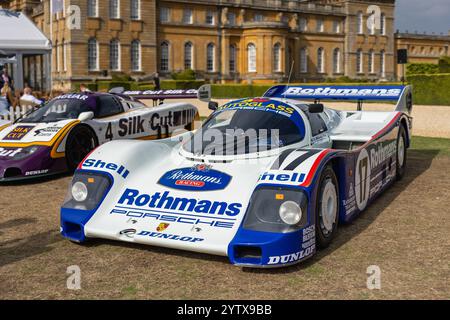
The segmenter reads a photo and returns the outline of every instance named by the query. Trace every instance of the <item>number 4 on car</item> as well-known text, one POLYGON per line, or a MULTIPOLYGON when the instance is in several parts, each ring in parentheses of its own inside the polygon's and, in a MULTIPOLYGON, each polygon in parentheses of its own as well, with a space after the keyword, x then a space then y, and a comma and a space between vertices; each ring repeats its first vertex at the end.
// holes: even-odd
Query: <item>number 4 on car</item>
POLYGON ((412 95, 410 86, 341 87, 315 86, 274 86, 262 97, 232 101, 220 107, 214 102, 209 103, 213 113, 198 131, 180 136, 180 141, 162 140, 152 142, 114 141, 100 147, 90 154, 75 173, 67 199, 61 209, 61 234, 71 241, 83 243, 92 238, 100 238, 187 250, 226 256, 232 264, 248 267, 281 267, 294 264, 313 256, 317 249, 328 247, 337 234, 339 225, 355 219, 381 192, 405 174, 407 151, 411 143, 412 109, 412 95), (361 112, 363 101, 391 101, 397 102, 392 112, 361 112), (338 111, 333 109, 333 102, 342 100, 358 101, 358 111, 338 111))

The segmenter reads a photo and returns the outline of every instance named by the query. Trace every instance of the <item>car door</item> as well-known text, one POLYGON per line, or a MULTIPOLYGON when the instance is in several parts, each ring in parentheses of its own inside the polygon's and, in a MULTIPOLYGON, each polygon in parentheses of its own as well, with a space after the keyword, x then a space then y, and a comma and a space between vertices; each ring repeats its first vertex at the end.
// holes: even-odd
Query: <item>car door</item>
POLYGON ((311 147, 316 148, 331 148, 332 144, 327 126, 325 121, 323 117, 323 113, 311 113, 307 110, 305 113, 309 121, 311 128, 311 147))

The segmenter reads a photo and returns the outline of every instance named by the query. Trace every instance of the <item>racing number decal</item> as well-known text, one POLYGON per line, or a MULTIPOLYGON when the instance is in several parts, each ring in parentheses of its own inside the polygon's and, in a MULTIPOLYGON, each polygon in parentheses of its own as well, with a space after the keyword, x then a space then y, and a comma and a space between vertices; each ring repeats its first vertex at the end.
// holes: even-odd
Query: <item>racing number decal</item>
POLYGON ((356 199, 357 205, 359 210, 364 210, 367 205, 369 198, 370 193, 371 171, 370 160, 369 155, 366 149, 363 149, 360 153, 357 161, 355 171, 356 171, 355 178, 355 189, 356 199))
POLYGON ((108 140, 113 140, 114 136, 113 137, 112 127, 112 123, 110 122, 107 127, 105 135, 105 139, 108 140))

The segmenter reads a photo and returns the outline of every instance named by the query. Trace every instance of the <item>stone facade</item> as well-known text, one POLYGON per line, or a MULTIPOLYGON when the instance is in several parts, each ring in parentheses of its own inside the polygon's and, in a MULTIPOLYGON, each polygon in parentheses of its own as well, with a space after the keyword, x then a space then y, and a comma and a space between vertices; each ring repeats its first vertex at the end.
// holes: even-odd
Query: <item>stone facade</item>
MULTIPOLYGON (((88 17, 88 0, 65 0, 66 12, 53 15, 53 21, 51 38, 55 49, 53 55, 53 73, 54 87, 63 89, 70 87, 72 83, 87 82, 96 79, 111 79, 114 74, 126 74, 138 79, 158 72, 164 77, 169 77, 172 72, 182 71, 188 68, 195 70, 198 76, 214 82, 259 83, 287 81, 292 70, 291 81, 311 82, 346 76, 353 79, 393 80, 398 78, 401 69, 397 68, 395 52, 399 48, 409 48, 411 62, 436 62, 440 55, 448 55, 449 37, 415 36, 394 33, 394 18, 395 0, 317 0, 313 1, 277 0, 139 0, 139 17, 131 19, 131 0, 117 0, 120 6, 119 17, 110 18, 110 0, 98 0, 98 14, 94 17, 88 17), (88 44, 90 39, 96 39, 98 66, 93 70, 89 69, 88 44), (131 42, 138 40, 140 45, 140 69, 135 71, 131 66, 131 42), (73 16, 68 6, 78 6, 81 11, 80 28, 68 28, 68 20, 73 16), (119 67, 112 70, 110 61, 112 40, 119 42, 119 67)), ((36 1, 14 1, 9 1, 9 7, 15 10, 21 10, 32 16, 37 25, 50 37, 50 0, 36 1)))

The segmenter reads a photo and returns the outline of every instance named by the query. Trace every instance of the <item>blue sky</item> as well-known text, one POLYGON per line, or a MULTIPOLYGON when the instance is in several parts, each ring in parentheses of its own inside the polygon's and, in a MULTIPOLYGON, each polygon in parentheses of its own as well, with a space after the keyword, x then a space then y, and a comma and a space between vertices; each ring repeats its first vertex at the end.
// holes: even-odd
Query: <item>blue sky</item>
POLYGON ((437 34, 442 33, 447 34, 450 28, 450 0, 396 0, 396 29, 403 31, 407 30, 410 32, 415 32, 416 30, 420 33, 426 31, 430 35, 433 31, 437 34))

